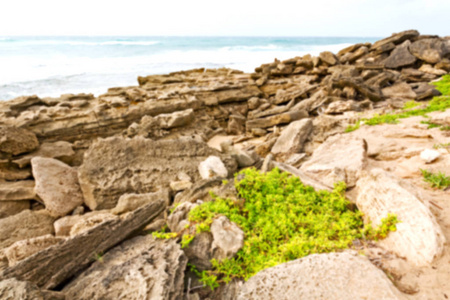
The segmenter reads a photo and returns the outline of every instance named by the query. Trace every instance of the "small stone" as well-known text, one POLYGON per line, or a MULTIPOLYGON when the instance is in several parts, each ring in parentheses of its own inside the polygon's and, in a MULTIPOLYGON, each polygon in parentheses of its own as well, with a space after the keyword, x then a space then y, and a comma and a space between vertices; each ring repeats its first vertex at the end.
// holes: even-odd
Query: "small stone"
POLYGON ((175 192, 183 191, 184 190, 188 189, 192 187, 192 182, 190 181, 172 181, 170 184, 170 188, 175 192))
POLYGON ((420 158, 428 164, 433 162, 441 156, 440 152, 435 150, 428 149, 424 149, 420 154, 420 158))
POLYGON ((152 193, 136 194, 125 194, 120 197, 117 204, 115 208, 110 211, 114 214, 121 214, 132 211, 140 207, 153 202, 158 201, 162 199, 167 205, 169 202, 169 196, 166 190, 159 192, 152 193))
POLYGON ((203 179, 207 179, 215 177, 227 177, 228 173, 227 169, 219 157, 215 156, 209 156, 206 160, 200 163, 198 168, 199 170, 200 175, 203 179))
POLYGON ((231 222, 226 216, 221 216, 215 219, 214 219, 211 225, 211 233, 213 237, 213 242, 211 246, 213 255, 212 256, 219 261, 227 258, 229 259, 233 258, 236 253, 243 247, 244 241, 244 233, 235 223, 231 222))

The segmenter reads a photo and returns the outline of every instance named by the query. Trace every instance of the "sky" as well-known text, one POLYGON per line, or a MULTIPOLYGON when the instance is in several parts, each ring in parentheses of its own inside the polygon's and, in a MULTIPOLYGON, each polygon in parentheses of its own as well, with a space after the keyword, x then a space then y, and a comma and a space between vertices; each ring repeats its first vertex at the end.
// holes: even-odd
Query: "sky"
POLYGON ((422 34, 437 34, 443 36, 450 35, 450 0, 295 0, 273 0, 269 1, 237 0, 217 1, 207 0, 79 0, 5 0, 0 2, 0 36, 28 35, 33 36, 63 35, 166 36, 334 36, 383 37, 395 32, 416 28, 422 34))

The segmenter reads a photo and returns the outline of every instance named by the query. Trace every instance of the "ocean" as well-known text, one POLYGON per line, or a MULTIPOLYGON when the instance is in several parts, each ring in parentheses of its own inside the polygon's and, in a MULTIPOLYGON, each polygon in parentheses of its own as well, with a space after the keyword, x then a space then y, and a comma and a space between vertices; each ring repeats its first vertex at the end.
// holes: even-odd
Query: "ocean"
POLYGON ((92 93, 96 95, 105 93, 109 87, 137 85, 137 77, 202 67, 209 68, 226 67, 251 72, 259 65, 271 62, 276 58, 281 60, 310 53, 316 55, 325 50, 336 52, 345 47, 360 42, 374 42, 379 38, 361 37, 195 37, 0 37, 0 100, 7 100, 24 95, 38 95, 39 97, 56 96, 66 93, 92 93))

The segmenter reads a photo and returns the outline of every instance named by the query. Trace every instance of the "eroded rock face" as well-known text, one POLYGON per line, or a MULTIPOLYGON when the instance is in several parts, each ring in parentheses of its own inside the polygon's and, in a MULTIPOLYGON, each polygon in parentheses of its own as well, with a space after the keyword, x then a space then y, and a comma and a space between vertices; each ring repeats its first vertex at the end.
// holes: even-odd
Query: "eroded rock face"
POLYGON ((399 221, 396 232, 390 232, 386 239, 379 241, 380 245, 402 257, 404 257, 410 262, 419 266, 429 265, 433 260, 441 255, 444 248, 445 238, 441 230, 434 217, 426 206, 412 193, 402 186, 401 182, 381 169, 374 169, 359 180, 357 184, 358 194, 356 202, 357 206, 364 214, 368 218, 376 225, 381 224, 381 219, 387 217, 388 213, 396 214, 399 221))
POLYGON ((44 235, 39 237, 18 241, 13 244, 4 250, 4 253, 8 260, 10 266, 14 266, 20 261, 34 254, 35 253, 40 251, 57 243, 63 239, 54 236, 50 234, 47 235, 44 235))
POLYGON ((40 145, 34 133, 22 128, 18 128, 10 126, 0 126, 0 151, 3 152, 14 155, 18 155, 24 153, 30 152, 36 149, 40 145))
POLYGON ((408 40, 403 43, 395 48, 385 62, 385 67, 395 69, 395 68, 404 67, 412 64, 416 62, 417 58, 410 53, 409 50, 410 44, 412 43, 408 40))
POLYGON ((173 140, 154 141, 138 137, 131 139, 127 139, 119 137, 113 137, 106 139, 100 140, 93 144, 85 154, 84 164, 79 168, 79 180, 85 199, 85 203, 92 209, 105 209, 115 207, 121 195, 128 193, 145 193, 154 192, 162 186, 168 186, 170 182, 176 180, 178 172, 186 172, 194 181, 199 179, 198 165, 210 155, 221 157, 228 169, 230 174, 234 173, 237 167, 235 160, 228 156, 224 156, 214 149, 208 147, 205 143, 190 139, 184 138, 173 140))
POLYGON ((36 198, 35 187, 35 182, 32 180, 24 180, 26 181, 6 182, 0 182, 0 201, 29 200, 36 198))
POLYGON ((54 216, 64 216, 83 203, 84 199, 78 181, 78 174, 76 170, 61 162, 52 158, 35 157, 31 159, 33 174, 36 181, 35 191, 43 201, 47 210, 54 216))
POLYGON ((132 211, 144 205, 155 201, 162 200, 168 205, 169 203, 169 195, 167 191, 161 191, 161 192, 141 194, 125 194, 120 197, 116 206, 111 212, 114 214, 120 214, 132 211))
POLYGON ((156 240, 148 235, 134 238, 116 247, 103 256, 100 261, 95 262, 92 266, 67 285, 63 290, 69 299, 118 299, 126 295, 126 299, 170 300, 183 299, 184 275, 187 259, 180 247, 174 240, 156 240))
POLYGON ((35 285, 29 282, 17 280, 13 278, 0 281, 0 299, 9 300, 62 300, 66 299, 65 295, 60 292, 49 291, 45 290, 41 290, 35 285))
POLYGON ((28 210, 25 210, 17 214, 0 220, 0 249, 12 245, 14 242, 53 233, 53 223, 54 219, 46 211, 40 211, 36 212, 28 210))
POLYGON ((348 187, 354 187, 363 169, 367 163, 367 145, 364 139, 356 138, 341 134, 330 137, 320 146, 315 150, 310 160, 302 165, 301 170, 329 187, 333 187, 335 182, 344 181, 348 187))
POLYGON ((383 272, 377 268, 366 258, 350 251, 341 253, 315 254, 270 268, 263 270, 251 278, 241 287, 237 300, 275 299, 279 300, 298 299, 343 299, 347 300, 360 299, 405 299, 383 272))

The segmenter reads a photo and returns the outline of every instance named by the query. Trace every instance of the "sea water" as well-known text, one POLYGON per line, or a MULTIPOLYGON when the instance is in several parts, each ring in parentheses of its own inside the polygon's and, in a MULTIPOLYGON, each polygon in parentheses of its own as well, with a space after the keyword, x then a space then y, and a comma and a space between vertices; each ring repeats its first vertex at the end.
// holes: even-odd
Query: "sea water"
POLYGON ((360 42, 374 42, 377 38, 362 37, 358 38, 334 37, 0 37, 0 100, 8 100, 22 95, 55 96, 66 93, 91 93, 98 95, 106 92, 109 87, 137 85, 137 76, 143 76, 204 67, 209 68, 227 67, 251 73, 259 64, 272 62, 276 58, 281 60, 303 55, 308 53, 316 55, 325 50, 336 52, 345 47, 360 42))

